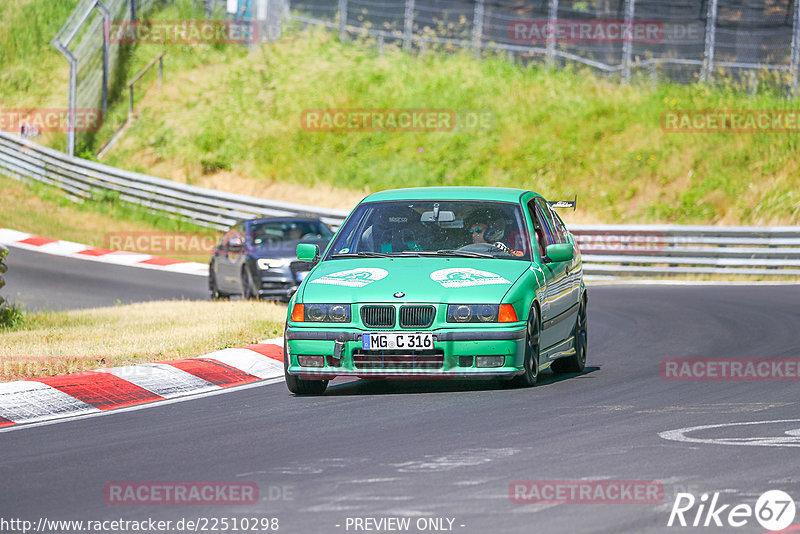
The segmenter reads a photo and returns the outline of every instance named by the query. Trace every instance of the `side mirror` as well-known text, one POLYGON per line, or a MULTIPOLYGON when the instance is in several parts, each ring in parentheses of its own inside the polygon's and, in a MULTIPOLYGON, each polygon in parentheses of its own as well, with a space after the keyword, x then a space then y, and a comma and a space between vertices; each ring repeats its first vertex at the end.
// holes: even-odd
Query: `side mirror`
POLYGON ((574 257, 574 247, 568 243, 566 244, 552 244, 546 247, 546 255, 549 260, 553 262, 560 262, 571 261, 574 257))
POLYGON ((235 236, 229 240, 228 245, 229 250, 236 252, 241 252, 244 248, 244 243, 241 237, 235 236))
POLYGON ((296 248, 296 255, 298 260, 303 261, 310 262, 314 262, 318 261, 320 252, 318 246, 313 244, 303 243, 299 243, 296 248))

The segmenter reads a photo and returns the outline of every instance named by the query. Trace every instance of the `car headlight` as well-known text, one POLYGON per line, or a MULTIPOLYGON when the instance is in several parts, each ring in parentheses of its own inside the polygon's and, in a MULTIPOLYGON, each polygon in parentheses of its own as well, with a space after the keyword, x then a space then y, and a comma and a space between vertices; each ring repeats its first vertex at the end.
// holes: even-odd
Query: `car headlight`
POLYGON ((513 306, 509 304, 496 305, 478 304, 480 305, 456 304, 449 304, 447 310, 447 314, 446 321, 453 323, 486 323, 509 322, 516 322, 517 318, 513 306))
POLYGON ((257 267, 261 270, 268 270, 271 268, 280 268, 288 265, 292 261, 289 259, 270 259, 260 258, 256 260, 257 267))
POLYGON ((348 304, 303 304, 303 322, 319 322, 342 323, 346 323, 351 321, 351 306, 348 304))

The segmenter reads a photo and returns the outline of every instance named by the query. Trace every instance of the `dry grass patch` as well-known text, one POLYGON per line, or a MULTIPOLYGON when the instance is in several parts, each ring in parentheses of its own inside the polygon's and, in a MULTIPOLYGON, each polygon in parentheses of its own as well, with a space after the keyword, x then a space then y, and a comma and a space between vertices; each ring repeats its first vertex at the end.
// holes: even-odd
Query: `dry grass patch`
POLYGON ((213 230, 197 231, 195 226, 171 221, 160 215, 152 215, 141 209, 126 207, 119 203, 107 203, 94 207, 76 204, 60 196, 56 189, 34 188, 0 175, 0 215, 0 226, 50 238, 71 241, 98 247, 124 250, 206 263, 220 234, 213 230))
POLYGON ((198 356, 226 348, 241 346, 282 335, 286 311, 284 307, 271 303, 252 301, 160 301, 97 309, 28 314, 23 328, 13 331, 0 331, 0 381, 6 381, 76 372, 93 369, 198 356))

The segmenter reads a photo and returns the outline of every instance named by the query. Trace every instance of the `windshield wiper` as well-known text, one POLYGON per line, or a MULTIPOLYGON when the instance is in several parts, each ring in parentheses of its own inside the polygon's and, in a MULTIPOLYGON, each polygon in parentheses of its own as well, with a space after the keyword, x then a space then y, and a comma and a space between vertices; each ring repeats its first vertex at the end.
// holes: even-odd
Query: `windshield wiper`
POLYGON ((439 250, 435 252, 436 255, 455 256, 459 256, 477 258, 488 258, 493 259, 496 257, 490 254, 471 251, 459 250, 447 249, 439 250))
POLYGON ((335 253, 331 254, 331 258, 354 257, 378 257, 382 258, 391 257, 394 255, 388 253, 361 251, 363 252, 351 253, 335 253))

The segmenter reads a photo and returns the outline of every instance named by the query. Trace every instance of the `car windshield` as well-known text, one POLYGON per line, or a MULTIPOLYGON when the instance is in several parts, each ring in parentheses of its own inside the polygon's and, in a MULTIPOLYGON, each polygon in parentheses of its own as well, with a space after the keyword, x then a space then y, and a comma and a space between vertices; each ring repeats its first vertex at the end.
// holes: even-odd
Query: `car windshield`
POLYGON ((253 246, 260 247, 266 247, 287 242, 322 240, 328 240, 333 236, 333 232, 322 222, 310 220, 281 220, 279 221, 269 221, 253 223, 249 226, 248 239, 253 246))
POLYGON ((356 256, 363 257, 410 256, 414 257, 457 256, 480 258, 497 258, 517 260, 530 260, 529 241, 519 205, 506 202, 431 200, 427 201, 398 201, 367 203, 359 205, 340 230, 333 245, 329 250, 326 259, 336 259, 356 256))

